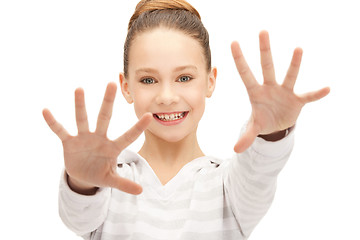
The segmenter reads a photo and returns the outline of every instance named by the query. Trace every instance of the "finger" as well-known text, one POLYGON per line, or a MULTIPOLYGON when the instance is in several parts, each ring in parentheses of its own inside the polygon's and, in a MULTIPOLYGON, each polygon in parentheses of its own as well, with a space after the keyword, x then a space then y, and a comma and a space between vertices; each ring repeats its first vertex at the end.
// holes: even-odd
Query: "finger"
POLYGON ((141 193, 142 191, 142 187, 138 184, 128 179, 120 177, 117 173, 113 173, 115 174, 110 175, 106 183, 109 187, 118 189, 118 190, 131 194, 137 195, 141 193))
POLYGON ((124 149, 138 138, 142 133, 149 125, 152 121, 153 117, 151 113, 145 113, 141 118, 135 125, 124 134, 114 141, 118 149, 121 151, 124 149))
POLYGON ((66 130, 65 130, 61 124, 57 122, 51 113, 48 109, 44 109, 42 113, 45 120, 49 126, 52 131, 59 137, 61 141, 63 141, 67 140, 70 136, 66 130))
POLYGON ((275 77, 275 73, 270 46, 270 44, 269 35, 267 31, 261 31, 259 35, 260 50, 261 60, 262 69, 264 80, 264 84, 273 84, 276 82, 275 77))
POLYGON ((307 93, 300 96, 300 98, 305 104, 311 102, 313 102, 319 100, 329 94, 330 90, 329 86, 324 88, 317 91, 307 93))
POLYGON ((298 74, 301 62, 303 51, 301 48, 296 48, 294 51, 290 66, 289 67, 287 74, 283 83, 282 86, 290 90, 293 90, 298 74))
POLYGON ((106 135, 110 120, 112 115, 113 105, 116 93, 117 88, 115 83, 109 83, 107 86, 101 108, 98 116, 97 125, 95 132, 100 135, 106 135))
POLYGON ((78 129, 78 133, 85 133, 89 131, 89 126, 88 121, 85 104, 84 95, 84 90, 80 88, 75 90, 75 103, 76 121, 78 129))
POLYGON ((232 53, 236 66, 237 69, 245 85, 245 86, 248 90, 258 85, 258 84, 247 63, 244 57, 240 47, 238 43, 234 41, 231 45, 231 49, 232 53))
POLYGON ((260 131, 256 129, 256 128, 249 124, 245 132, 240 138, 236 144, 235 143, 234 150, 235 152, 240 153, 244 152, 245 150, 251 146, 257 136, 259 135, 260 131))

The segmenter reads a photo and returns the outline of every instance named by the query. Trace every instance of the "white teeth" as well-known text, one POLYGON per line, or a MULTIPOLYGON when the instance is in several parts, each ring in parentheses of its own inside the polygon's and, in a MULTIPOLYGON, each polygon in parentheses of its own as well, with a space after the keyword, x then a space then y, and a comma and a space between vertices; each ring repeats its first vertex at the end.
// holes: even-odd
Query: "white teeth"
POLYGON ((185 116, 185 112, 181 113, 177 113, 167 114, 156 114, 157 118, 163 121, 172 121, 180 119, 184 117, 185 116))

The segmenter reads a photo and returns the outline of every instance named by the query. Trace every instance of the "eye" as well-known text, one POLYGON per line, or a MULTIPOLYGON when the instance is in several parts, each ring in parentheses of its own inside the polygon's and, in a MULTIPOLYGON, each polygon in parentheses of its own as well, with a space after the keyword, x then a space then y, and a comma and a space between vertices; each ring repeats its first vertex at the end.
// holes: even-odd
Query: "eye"
POLYGON ((140 82, 146 84, 154 84, 155 82, 155 80, 151 78, 144 78, 143 80, 142 78, 140 82))
POLYGON ((187 76, 181 76, 178 80, 178 82, 187 82, 193 79, 191 78, 193 77, 187 76))

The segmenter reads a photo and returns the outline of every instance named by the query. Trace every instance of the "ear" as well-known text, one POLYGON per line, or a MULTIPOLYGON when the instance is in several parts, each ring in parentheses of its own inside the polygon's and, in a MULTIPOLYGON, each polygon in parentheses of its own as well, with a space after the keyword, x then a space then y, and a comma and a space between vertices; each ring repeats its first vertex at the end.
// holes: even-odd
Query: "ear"
POLYGON ((210 98, 212 95, 215 89, 217 74, 217 68, 215 67, 213 67, 210 72, 208 77, 208 81, 207 92, 206 97, 210 98))
POLYGON ((129 104, 133 103, 133 100, 131 94, 129 90, 129 86, 128 81, 125 77, 123 73, 120 73, 119 75, 121 90, 124 97, 129 104))

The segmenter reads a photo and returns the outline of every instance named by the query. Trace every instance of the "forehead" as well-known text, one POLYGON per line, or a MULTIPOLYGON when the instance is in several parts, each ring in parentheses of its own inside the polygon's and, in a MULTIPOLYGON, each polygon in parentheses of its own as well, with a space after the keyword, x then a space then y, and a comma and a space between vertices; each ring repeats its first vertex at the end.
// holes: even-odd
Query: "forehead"
POLYGON ((129 73, 139 68, 151 68, 161 70, 174 69, 180 66, 192 65, 197 67, 199 69, 206 69, 205 59, 202 48, 199 42, 193 38, 178 30, 175 30, 163 28, 157 28, 137 35, 133 41, 129 53, 129 73))

